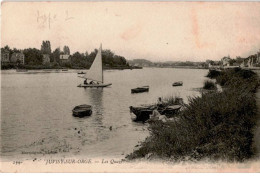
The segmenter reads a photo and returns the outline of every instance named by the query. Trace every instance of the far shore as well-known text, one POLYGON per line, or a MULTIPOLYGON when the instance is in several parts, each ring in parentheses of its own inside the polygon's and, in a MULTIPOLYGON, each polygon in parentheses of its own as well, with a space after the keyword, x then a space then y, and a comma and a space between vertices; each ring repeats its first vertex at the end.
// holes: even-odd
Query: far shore
MULTIPOLYGON (((34 67, 28 66, 23 66, 25 67, 15 68, 1 68, 1 70, 67 70, 65 69, 70 70, 87 70, 90 68, 77 68, 73 67, 75 68, 61 67, 52 67, 36 66, 32 66, 34 67)), ((122 67, 118 66, 114 67, 105 67, 102 69, 107 70, 119 70, 132 69, 130 70, 135 69, 141 69, 144 67, 131 66, 127 67, 123 66, 122 67)))

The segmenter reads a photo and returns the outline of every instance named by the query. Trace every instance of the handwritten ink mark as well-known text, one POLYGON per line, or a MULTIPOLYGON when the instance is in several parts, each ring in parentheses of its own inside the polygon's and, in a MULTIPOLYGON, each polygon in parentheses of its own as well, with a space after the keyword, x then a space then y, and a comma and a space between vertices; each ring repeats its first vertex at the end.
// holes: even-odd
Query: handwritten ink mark
POLYGON ((40 25, 44 27, 46 24, 47 23, 49 30, 51 27, 51 23, 55 21, 57 17, 57 16, 56 14, 52 16, 50 12, 49 13, 47 16, 46 14, 40 15, 40 13, 41 12, 37 11, 37 21, 40 25))
POLYGON ((70 20, 75 18, 73 17, 69 17, 69 14, 67 9, 66 12, 66 16, 65 21, 70 20))

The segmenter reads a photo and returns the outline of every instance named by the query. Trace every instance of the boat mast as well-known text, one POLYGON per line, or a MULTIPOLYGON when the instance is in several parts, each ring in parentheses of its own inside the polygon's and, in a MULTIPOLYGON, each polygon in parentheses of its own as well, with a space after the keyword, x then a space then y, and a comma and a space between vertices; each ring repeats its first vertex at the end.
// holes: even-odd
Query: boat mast
POLYGON ((103 67, 102 54, 102 42, 100 45, 101 58, 101 62, 102 76, 102 84, 104 82, 103 79, 104 79, 103 72, 103 67))

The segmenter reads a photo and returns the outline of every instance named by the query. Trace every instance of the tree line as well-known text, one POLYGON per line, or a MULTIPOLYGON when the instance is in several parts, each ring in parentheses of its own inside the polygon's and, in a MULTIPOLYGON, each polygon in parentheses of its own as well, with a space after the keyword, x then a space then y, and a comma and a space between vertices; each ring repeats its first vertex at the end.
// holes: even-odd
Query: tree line
MULTIPOLYGON (((9 58, 10 60, 12 54, 14 53, 21 52, 24 54, 25 60, 25 65, 34 66, 44 66, 51 67, 49 66, 55 67, 59 67, 59 66, 71 68, 89 68, 94 60, 98 50, 96 49, 89 54, 87 50, 85 53, 76 52, 72 54, 70 52, 69 46, 65 45, 62 50, 58 47, 52 51, 50 41, 43 41, 40 50, 36 48, 27 48, 22 50, 14 48, 12 49, 8 46, 1 48, 1 52, 6 51, 10 52, 9 53, 9 58), (69 62, 63 63, 60 60, 60 55, 62 55, 63 54, 70 55, 69 58, 69 62), (45 65, 43 65, 43 56, 44 54, 48 54, 50 58, 50 63, 45 63, 45 65)), ((127 63, 125 58, 122 56, 117 55, 109 49, 104 49, 106 50, 102 50, 102 55, 103 65, 106 67, 129 67, 128 63, 127 63)))

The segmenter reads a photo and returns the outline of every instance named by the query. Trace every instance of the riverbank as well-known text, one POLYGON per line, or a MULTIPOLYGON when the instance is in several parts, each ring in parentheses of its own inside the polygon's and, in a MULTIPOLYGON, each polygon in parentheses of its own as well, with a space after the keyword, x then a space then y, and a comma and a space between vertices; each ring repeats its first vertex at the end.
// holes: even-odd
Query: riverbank
POLYGON ((149 66, 146 68, 170 68, 185 69, 208 69, 208 67, 204 67, 194 66, 149 66))
MULTIPOLYGON (((7 66, 9 67, 2 66, 1 70, 7 70, 18 69, 35 70, 50 70, 54 69, 52 70, 62 69, 66 69, 81 70, 88 69, 90 68, 76 67, 70 67, 54 66, 40 66, 42 65, 36 66, 30 66, 26 65, 24 66, 17 67, 15 66, 7 66)), ((137 69, 142 69, 142 67, 132 66, 114 66, 112 67, 105 67, 102 69, 107 70, 123 70, 130 69, 128 70, 137 69)))
POLYGON ((214 91, 204 93, 199 97, 190 98, 184 109, 180 115, 178 121, 165 123, 158 121, 149 125, 150 135, 145 141, 141 143, 140 147, 125 158, 132 160, 140 158, 161 159, 173 161, 213 160, 234 161, 243 161, 256 155, 256 151, 253 146, 254 129, 256 128, 257 118, 256 92, 259 85, 259 77, 253 71, 236 68, 235 69, 225 70, 216 74, 210 74, 208 75, 224 88, 222 92, 214 91))
MULTIPOLYGON (((12 64, 4 64, 6 65, 1 65, 1 70, 19 69, 36 70, 41 69, 45 70, 46 69, 77 69, 75 70, 89 69, 89 66, 88 68, 84 67, 70 66, 70 67, 55 65, 48 65, 50 66, 42 65, 19 65, 19 66, 12 64)), ((142 69, 142 67, 135 66, 121 65, 117 65, 115 66, 104 66, 103 70, 116 70, 133 69, 142 69)))
MULTIPOLYGON (((260 118, 258 118, 258 119, 255 131, 254 132, 253 145, 255 149, 255 155, 256 159, 259 159, 260 157, 260 140, 259 142, 260 136, 260 118)), ((260 117, 260 87, 259 87, 257 92, 256 93, 256 102, 258 109, 257 116, 260 117)), ((255 71, 258 75, 260 78, 260 70, 256 71, 255 71)))

